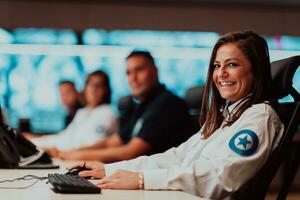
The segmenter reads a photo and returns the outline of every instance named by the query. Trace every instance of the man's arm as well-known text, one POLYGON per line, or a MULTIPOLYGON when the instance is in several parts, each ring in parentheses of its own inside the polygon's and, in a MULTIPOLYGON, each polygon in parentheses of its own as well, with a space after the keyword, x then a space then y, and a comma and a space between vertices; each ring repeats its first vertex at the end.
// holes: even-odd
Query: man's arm
POLYGON ((41 137, 47 135, 45 134, 36 134, 29 132, 22 132, 22 134, 27 140, 31 140, 32 138, 36 138, 41 137))
POLYGON ((109 163, 123 160, 127 160, 132 159, 145 154, 150 151, 151 147, 151 145, 144 140, 138 137, 134 137, 128 144, 97 150, 95 149, 85 150, 73 151, 72 153, 68 152, 61 152, 59 156, 63 159, 82 160, 96 160, 101 161, 105 163, 109 163))
POLYGON ((93 145, 76 149, 76 151, 87 150, 91 150, 102 149, 112 147, 118 146, 122 144, 122 141, 120 137, 117 133, 115 133, 110 136, 106 138, 99 141, 93 145))

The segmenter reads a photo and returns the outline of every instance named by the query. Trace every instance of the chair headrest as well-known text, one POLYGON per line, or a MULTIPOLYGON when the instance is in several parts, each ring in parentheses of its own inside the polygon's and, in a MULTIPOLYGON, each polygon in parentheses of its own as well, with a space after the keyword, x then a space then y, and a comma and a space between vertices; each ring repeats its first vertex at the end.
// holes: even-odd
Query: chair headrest
POLYGON ((204 86, 195 86, 197 87, 190 88, 186 91, 185 98, 186 101, 190 108, 199 108, 200 110, 202 99, 202 98, 204 90, 204 86))
POLYGON ((271 71, 272 81, 274 88, 273 93, 276 99, 280 99, 290 94, 291 92, 292 87, 293 83, 293 78, 295 73, 297 69, 300 64, 300 56, 295 56, 277 61, 271 63, 271 71))
POLYGON ((118 104, 117 106, 119 110, 119 111, 123 111, 127 109, 128 109, 131 104, 132 100, 131 96, 122 96, 124 97, 120 97, 119 101, 118 99, 118 104))

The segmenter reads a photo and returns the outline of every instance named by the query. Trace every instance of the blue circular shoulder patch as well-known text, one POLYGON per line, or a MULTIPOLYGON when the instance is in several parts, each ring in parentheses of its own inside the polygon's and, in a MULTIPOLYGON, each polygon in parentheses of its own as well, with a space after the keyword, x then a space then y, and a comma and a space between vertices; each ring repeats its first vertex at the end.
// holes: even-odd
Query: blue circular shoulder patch
POLYGON ((230 149, 237 153, 238 154, 244 156, 248 156, 253 154, 256 150, 258 146, 259 142, 258 136, 251 130, 245 129, 236 133, 230 140, 229 145, 230 149))

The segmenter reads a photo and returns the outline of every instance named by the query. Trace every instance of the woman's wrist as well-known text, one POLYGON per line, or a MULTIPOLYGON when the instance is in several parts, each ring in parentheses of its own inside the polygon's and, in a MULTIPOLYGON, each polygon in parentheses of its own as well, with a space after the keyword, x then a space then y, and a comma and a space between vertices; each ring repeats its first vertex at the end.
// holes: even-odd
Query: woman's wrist
POLYGON ((144 177, 142 173, 139 173, 139 189, 142 190, 144 189, 144 177))
POLYGON ((102 174, 104 178, 106 175, 106 171, 105 164, 102 164, 102 169, 103 173, 102 171, 103 174, 102 174))

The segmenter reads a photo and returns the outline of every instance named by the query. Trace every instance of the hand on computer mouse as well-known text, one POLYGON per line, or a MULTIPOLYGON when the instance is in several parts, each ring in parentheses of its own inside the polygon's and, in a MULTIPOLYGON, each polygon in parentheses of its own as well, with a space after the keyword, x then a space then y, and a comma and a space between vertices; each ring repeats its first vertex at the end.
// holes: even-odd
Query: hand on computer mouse
MULTIPOLYGON (((68 174, 66 175, 79 176, 79 173, 82 171, 90 170, 84 167, 78 167, 80 168, 75 168, 65 174, 68 174)), ((84 178, 88 179, 92 178, 92 176, 84 176, 84 178)))
POLYGON ((81 168, 83 167, 86 169, 84 170, 77 175, 84 177, 88 177, 90 176, 96 178, 102 178, 106 175, 105 174, 104 164, 100 162, 81 162, 67 168, 67 170, 71 171, 72 170, 77 168, 81 168))
POLYGON ((84 167, 77 167, 79 168, 74 168, 66 173, 66 174, 71 175, 79 175, 79 174, 81 171, 90 170, 84 167))

